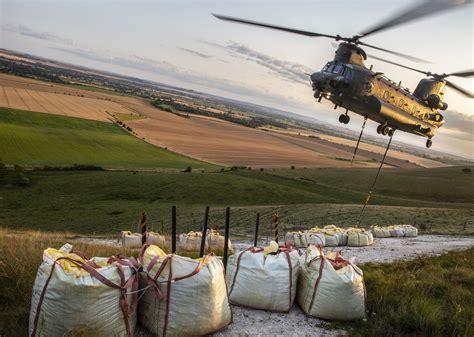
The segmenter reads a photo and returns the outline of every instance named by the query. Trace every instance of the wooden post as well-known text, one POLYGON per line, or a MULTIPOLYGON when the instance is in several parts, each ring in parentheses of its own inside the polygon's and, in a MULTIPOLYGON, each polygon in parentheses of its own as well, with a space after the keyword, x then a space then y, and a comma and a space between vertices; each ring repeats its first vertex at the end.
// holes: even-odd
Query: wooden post
POLYGON ((274 240, 277 244, 279 241, 279 221, 278 210, 276 210, 274 214, 274 227, 273 225, 274 233, 274 240))
POLYGON ((204 253, 206 239, 208 223, 209 213, 209 206, 207 206, 205 210, 205 214, 204 219, 202 230, 202 236, 201 241, 200 252, 199 257, 203 257, 204 253))
POLYGON ((141 218, 140 225, 142 237, 142 245, 146 244, 147 242, 147 225, 146 227, 147 219, 146 214, 147 213, 143 212, 141 218))
POLYGON ((176 251, 176 224, 177 226, 176 219, 176 206, 172 206, 172 219, 171 238, 171 252, 173 255, 176 251))
POLYGON ((255 232, 254 243, 254 247, 257 247, 258 241, 259 224, 260 220, 260 215, 261 214, 257 213, 256 222, 255 232))
POLYGON ((225 228, 224 233, 224 240, 225 238, 224 244, 224 246, 223 259, 224 266, 225 270, 227 266, 228 254, 228 245, 229 237, 230 217, 230 207, 227 207, 226 210, 225 228))

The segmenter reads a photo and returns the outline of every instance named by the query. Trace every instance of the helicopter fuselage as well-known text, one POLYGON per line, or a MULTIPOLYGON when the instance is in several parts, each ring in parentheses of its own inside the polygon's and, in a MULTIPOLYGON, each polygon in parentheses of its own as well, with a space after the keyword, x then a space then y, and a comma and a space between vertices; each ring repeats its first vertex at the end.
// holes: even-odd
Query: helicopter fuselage
POLYGON ((348 61, 352 61, 350 64, 335 60, 327 63, 322 70, 311 75, 312 86, 317 99, 325 98, 334 103, 336 108, 341 107, 354 112, 378 123, 383 127, 387 127, 430 138, 434 136, 435 132, 444 122, 443 116, 439 113, 437 108, 446 109, 447 105, 441 101, 444 93, 444 84, 441 80, 435 83, 423 84, 423 79, 418 87, 422 84, 429 89, 423 91, 423 86, 414 91, 423 95, 416 96, 407 89, 385 77, 382 73, 377 73, 365 67, 360 59, 353 63, 354 57, 349 57, 348 61), (431 94, 439 97, 435 107, 430 107, 426 100, 431 94))
POLYGON ((352 111, 380 124, 377 131, 384 134, 391 134, 396 129, 425 137, 432 138, 439 127, 443 125, 444 119, 438 110, 446 110, 447 104, 443 102, 444 90, 444 81, 434 79, 422 79, 413 93, 388 78, 381 73, 375 72, 365 67, 364 62, 367 56, 364 50, 354 44, 344 42, 339 44, 333 61, 328 62, 321 71, 312 74, 311 79, 314 95, 319 101, 323 98, 330 100, 337 107, 346 108, 346 116, 341 115, 339 120, 343 123, 348 123, 347 111, 352 111))

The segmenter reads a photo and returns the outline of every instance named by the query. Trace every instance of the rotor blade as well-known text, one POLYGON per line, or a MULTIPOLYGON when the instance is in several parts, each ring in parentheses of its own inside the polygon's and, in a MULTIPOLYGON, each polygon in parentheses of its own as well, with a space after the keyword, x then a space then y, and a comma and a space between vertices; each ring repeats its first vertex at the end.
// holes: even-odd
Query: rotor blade
POLYGON ((362 32, 359 37, 364 37, 386 29, 431 15, 440 12, 459 7, 463 5, 472 3, 473 0, 426 0, 399 13, 389 19, 382 22, 362 32))
POLYGON ((358 43, 367 47, 375 49, 389 53, 415 62, 427 63, 431 63, 431 62, 418 58, 405 54, 389 50, 375 46, 359 41, 358 43))
POLYGON ((470 70, 468 71, 464 71, 452 73, 448 74, 447 76, 465 77, 469 77, 474 76, 474 70, 470 70))
POLYGON ((331 35, 323 34, 312 32, 295 29, 263 23, 258 22, 254 21, 241 19, 217 14, 211 14, 221 20, 234 22, 251 25, 262 27, 279 30, 297 34, 302 35, 313 37, 324 37, 336 39, 338 37, 331 35))
POLYGON ((447 86, 470 98, 474 98, 474 93, 469 92, 466 90, 456 85, 449 81, 445 80, 447 86))
POLYGON ((414 68, 401 64, 391 61, 385 59, 369 54, 368 56, 371 58, 384 62, 394 65, 411 70, 417 72, 427 75, 429 75, 429 73, 425 71, 414 68))

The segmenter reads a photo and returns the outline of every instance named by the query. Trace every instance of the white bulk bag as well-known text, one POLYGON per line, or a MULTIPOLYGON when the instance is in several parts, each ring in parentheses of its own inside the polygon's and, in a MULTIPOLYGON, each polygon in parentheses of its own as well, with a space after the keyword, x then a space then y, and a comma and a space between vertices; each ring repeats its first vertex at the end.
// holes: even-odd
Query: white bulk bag
POLYGON ((416 227, 409 225, 403 225, 399 227, 402 227, 404 231, 406 237, 416 237, 418 234, 418 229, 416 227))
POLYGON ((364 230, 359 230, 353 229, 355 230, 349 231, 347 232, 348 238, 347 246, 358 247, 365 246, 369 246, 373 244, 373 237, 372 233, 364 230))
POLYGON ((393 237, 403 237, 405 236, 405 232, 403 228, 399 226, 389 226, 388 228, 390 232, 392 238, 393 237))
POLYGON ((66 245, 60 250, 49 248, 44 251, 42 263, 38 269, 33 289, 29 323, 29 335, 50 337, 63 336, 69 333, 82 331, 91 334, 103 336, 133 336, 136 320, 136 305, 138 284, 134 270, 137 261, 119 258, 93 258, 87 261, 84 257, 69 252, 73 246, 66 245), (122 272, 124 278, 119 277, 122 272))
MULTIPOLYGON (((188 251, 200 251, 202 234, 203 233, 190 231, 192 232, 187 233, 179 234, 179 246, 181 250, 188 251)), ((212 230, 208 230, 206 237, 205 248, 206 251, 219 249, 222 250, 224 249, 225 238, 216 231, 212 230)), ((231 249, 231 242, 232 241, 228 240, 228 245, 230 251, 231 249)))
POLYGON ((229 257, 227 268, 227 282, 229 289, 229 301, 234 304, 259 309, 282 312, 288 312, 291 308, 293 304, 296 292, 296 287, 299 264, 299 255, 297 251, 293 250, 289 251, 287 250, 279 251, 275 254, 267 254, 263 248, 258 248, 253 247, 233 255, 229 257))
POLYGON ((377 238, 386 238, 391 237, 391 235, 390 230, 385 227, 383 227, 375 226, 373 229, 374 236, 377 238))
POLYGON ((318 245, 322 247, 324 247, 326 243, 325 242, 325 235, 322 233, 318 233, 308 232, 307 231, 306 236, 307 245, 313 245, 317 246, 318 245))
POLYGON ((342 246, 344 242, 344 237, 338 232, 326 232, 324 233, 325 241, 325 246, 329 247, 333 247, 342 246))
POLYGON ((232 322, 232 314, 228 299, 223 264, 215 255, 210 254, 199 260, 192 259, 173 254, 167 255, 156 246, 149 246, 144 252, 142 259, 144 268, 148 272, 140 274, 140 288, 150 285, 144 292, 138 307, 140 323, 154 335, 163 336, 192 336, 210 334, 223 328, 232 322))
POLYGON ((300 269, 297 292, 297 301, 302 310, 308 315, 323 319, 334 320, 350 320, 361 319, 365 317, 365 286, 363 280, 363 273, 357 266, 337 255, 335 259, 331 259, 325 256, 311 245, 306 254, 305 262, 300 269))
POLYGON ((166 241, 164 236, 152 231, 148 231, 150 232, 147 232, 147 240, 149 244, 155 245, 159 247, 165 247, 166 241))
POLYGON ((140 248, 142 245, 142 238, 141 234, 137 233, 133 233, 129 231, 122 231, 121 234, 121 238, 122 246, 125 248, 140 248))

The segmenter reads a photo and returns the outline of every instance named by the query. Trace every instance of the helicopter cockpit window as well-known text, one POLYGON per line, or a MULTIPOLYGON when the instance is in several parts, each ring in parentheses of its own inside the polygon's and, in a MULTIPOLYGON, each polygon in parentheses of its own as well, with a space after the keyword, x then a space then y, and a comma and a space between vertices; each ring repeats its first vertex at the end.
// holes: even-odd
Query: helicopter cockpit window
POLYGON ((342 74, 344 70, 344 67, 340 65, 336 65, 333 70, 332 72, 338 74, 342 74))
POLYGON ((353 78, 352 75, 353 73, 351 69, 346 67, 344 70, 343 75, 344 77, 348 79, 352 79, 353 78))
POLYGON ((321 71, 323 72, 327 72, 329 67, 331 66, 331 63, 327 63, 322 69, 321 71))
POLYGON ((335 66, 333 64, 329 64, 324 68, 327 68, 323 71, 328 72, 332 72, 335 66))

